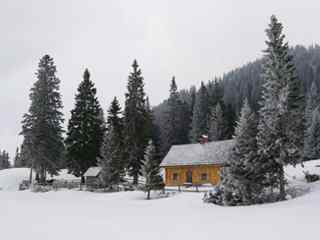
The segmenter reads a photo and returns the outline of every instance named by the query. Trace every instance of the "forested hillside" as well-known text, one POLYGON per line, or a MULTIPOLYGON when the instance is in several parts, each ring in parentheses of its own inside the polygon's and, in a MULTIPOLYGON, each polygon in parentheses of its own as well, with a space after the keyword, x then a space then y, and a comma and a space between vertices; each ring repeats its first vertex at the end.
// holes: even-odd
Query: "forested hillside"
MULTIPOLYGON (((176 110, 172 113, 170 102, 172 99, 172 94, 159 105, 153 108, 156 124, 159 128, 161 137, 162 147, 163 156, 169 148, 168 144, 182 144, 196 141, 196 136, 192 136, 197 126, 194 126, 192 119, 198 119, 202 113, 201 120, 208 122, 198 130, 204 134, 209 134, 212 140, 219 140, 231 138, 233 134, 236 120, 242 105, 243 99, 247 98, 250 106, 254 111, 258 110, 262 87, 262 67, 264 59, 262 58, 254 61, 214 79, 202 84, 198 90, 194 85, 187 89, 177 90, 176 110), (182 122, 176 122, 176 126, 188 126, 178 130, 180 131, 179 136, 174 139, 170 136, 168 128, 168 122, 172 115, 178 115, 174 118, 182 122)), ((311 46, 307 48, 299 45, 291 49, 291 53, 297 70, 297 75, 301 82, 301 90, 305 93, 306 99, 308 99, 312 83, 314 82, 316 95, 320 84, 320 45, 311 46)), ((179 79, 176 79, 174 84, 179 85, 179 79)))

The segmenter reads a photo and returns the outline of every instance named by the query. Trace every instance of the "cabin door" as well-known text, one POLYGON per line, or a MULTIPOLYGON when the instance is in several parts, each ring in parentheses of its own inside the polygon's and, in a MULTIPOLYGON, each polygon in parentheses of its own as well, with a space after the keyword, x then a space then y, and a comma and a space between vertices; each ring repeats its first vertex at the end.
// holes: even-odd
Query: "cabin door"
POLYGON ((189 169, 186 173, 186 182, 188 183, 192 183, 192 171, 190 170, 189 169))

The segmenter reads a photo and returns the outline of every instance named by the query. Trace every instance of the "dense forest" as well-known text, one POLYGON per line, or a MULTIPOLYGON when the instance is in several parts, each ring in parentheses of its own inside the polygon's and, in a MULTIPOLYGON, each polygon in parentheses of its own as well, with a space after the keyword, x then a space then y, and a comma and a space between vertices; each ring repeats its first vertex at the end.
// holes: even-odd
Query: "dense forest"
MULTIPOLYGON (((263 83, 263 79, 262 75, 264 59, 262 58, 229 72, 206 83, 202 83, 199 89, 192 85, 189 89, 178 89, 175 97, 179 103, 175 110, 176 119, 181 119, 182 123, 176 123, 177 126, 187 126, 180 129, 182 138, 173 141, 168 139, 168 120, 172 103, 172 85, 170 92, 170 97, 157 106, 153 108, 156 124, 160 129, 162 145, 168 145, 168 143, 177 144, 183 144, 197 141, 192 136, 195 127, 192 123, 194 118, 197 118, 199 113, 199 104, 196 99, 206 102, 207 105, 204 116, 199 117, 203 120, 208 119, 208 124, 202 128, 202 134, 212 135, 214 131, 213 121, 209 118, 215 118, 217 123, 220 127, 216 128, 221 131, 214 140, 219 140, 231 138, 234 132, 235 123, 238 118, 244 98, 247 99, 250 107, 256 112, 259 110, 259 105, 263 83)), ((308 47, 309 48, 299 45, 290 49, 297 72, 298 77, 302 84, 301 88, 306 97, 310 95, 312 83, 314 83, 314 94, 318 94, 318 89, 320 85, 320 46, 316 45, 308 47)), ((164 146, 162 154, 164 155, 170 146, 164 146)), ((178 80, 174 79, 174 85, 177 90, 178 80)))

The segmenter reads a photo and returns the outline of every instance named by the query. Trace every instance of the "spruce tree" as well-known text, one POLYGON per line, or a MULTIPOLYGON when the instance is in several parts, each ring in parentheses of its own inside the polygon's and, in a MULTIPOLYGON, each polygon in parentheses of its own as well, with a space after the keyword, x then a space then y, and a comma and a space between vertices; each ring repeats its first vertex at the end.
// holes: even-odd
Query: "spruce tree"
POLYGON ((256 138, 258 121, 256 116, 249 107, 247 99, 245 100, 240 114, 240 118, 235 131, 235 145, 228 160, 226 169, 222 177, 223 200, 225 205, 248 205, 256 203, 260 201, 260 196, 264 186, 262 184, 264 177, 263 173, 259 167, 259 164, 257 154, 257 142, 256 138))
POLYGON ((107 131, 105 135, 101 153, 101 158, 98 164, 103 168, 101 173, 105 186, 111 187, 119 184, 122 179, 124 175, 123 149, 123 134, 122 132, 123 128, 123 124, 122 119, 120 116, 121 112, 121 108, 119 103, 116 97, 115 97, 112 102, 110 107, 108 111, 107 126, 107 131))
POLYGON ((32 159, 32 168, 35 169, 41 183, 45 183, 47 173, 54 175, 58 174, 59 166, 59 162, 64 149, 63 139, 62 135, 63 131, 62 125, 63 121, 62 106, 61 96, 59 90, 60 81, 56 76, 56 67, 53 60, 49 55, 46 55, 41 58, 38 66, 38 70, 36 74, 37 80, 31 90, 30 96, 31 104, 28 113, 23 116, 22 127, 22 134, 24 137, 24 146, 30 154, 30 158, 32 159))
POLYGON ((196 96, 195 105, 194 105, 192 121, 192 127, 191 131, 190 136, 192 142, 198 142, 199 139, 201 135, 206 135, 208 134, 209 126, 209 108, 208 95, 207 90, 203 82, 202 82, 199 90, 196 96))
POLYGON ((295 72, 295 68, 292 62, 292 58, 289 54, 289 49, 288 44, 283 42, 285 37, 282 32, 282 24, 278 22, 276 17, 272 15, 269 27, 266 31, 268 39, 266 42, 267 48, 265 51, 265 59, 263 77, 265 81, 262 96, 260 115, 258 139, 259 152, 261 163, 265 170, 268 177, 270 187, 279 187, 280 192, 279 199, 283 200, 285 197, 285 179, 283 167, 288 164, 295 164, 299 162, 301 158, 301 145, 297 140, 301 134, 301 128, 303 124, 303 115, 296 125, 292 125, 291 121, 295 121, 297 117, 301 115, 300 111, 302 98, 298 90, 299 84, 295 72), (296 133, 288 130, 288 125, 300 132, 296 133))
POLYGON ((316 112, 319 104, 319 99, 317 87, 314 81, 313 80, 310 91, 307 97, 305 113, 305 123, 304 152, 304 158, 305 160, 312 159, 312 146, 309 145, 310 141, 312 141, 312 131, 311 127, 313 120, 314 113, 316 112))
POLYGON ((16 150, 14 160, 14 167, 17 168, 22 167, 21 156, 19 147, 17 147, 16 150))
POLYGON ((146 98, 144 90, 144 86, 142 74, 138 64, 135 59, 132 66, 133 70, 128 77, 128 82, 127 89, 128 91, 125 95, 124 124, 124 139, 125 153, 124 157, 129 174, 133 177, 133 184, 137 185, 144 159, 145 149, 148 143, 148 137, 150 133, 150 129, 144 127, 149 123, 150 117, 146 107, 146 98))
POLYGON ((93 82, 90 79, 90 72, 86 69, 83 76, 83 80, 80 84, 75 99, 75 106, 71 113, 71 117, 68 124, 68 130, 66 140, 65 139, 67 153, 66 154, 67 167, 70 173, 74 174, 76 176, 81 177, 83 184, 84 182, 83 175, 89 167, 96 166, 97 164, 97 160, 100 156, 100 151, 102 144, 105 130, 104 127, 104 121, 101 108, 97 96, 97 92, 93 82))
POLYGON ((10 160, 9 153, 4 150, 3 149, 2 153, 0 149, 0 170, 10 168, 10 163, 9 158, 10 160))
POLYGON ((165 121, 164 128, 162 134, 162 151, 165 156, 172 145, 184 144, 189 142, 188 136, 188 132, 190 123, 189 118, 189 110, 188 105, 181 100, 179 94, 177 85, 174 76, 171 82, 170 89, 170 93, 167 104, 167 111, 165 112, 164 123, 165 121))
POLYGON ((149 201, 150 197, 150 194, 151 190, 159 190, 163 189, 164 185, 162 177, 160 176, 160 172, 159 161, 157 161, 156 154, 156 150, 152 140, 150 140, 147 148, 146 151, 145 161, 143 167, 143 174, 145 179, 145 183, 143 188, 146 193, 147 191, 147 198, 149 201))
POLYGON ((21 167, 31 167, 32 165, 32 158, 30 148, 28 146, 28 138, 25 137, 22 144, 21 143, 20 152, 20 157, 21 167))
POLYGON ((235 131, 236 121, 236 114, 235 110, 232 106, 231 104, 227 104, 224 108, 223 114, 224 128, 223 139, 231 139, 233 136, 235 131))
POLYGON ((311 126, 309 127, 308 132, 307 144, 310 150, 310 151, 308 154, 308 159, 319 159, 320 157, 320 115, 319 110, 315 110, 313 114, 311 126))
POLYGON ((222 140, 224 136, 224 130, 225 128, 223 114, 222 109, 220 103, 216 103, 218 104, 216 106, 212 108, 211 112, 209 128, 209 140, 211 141, 215 141, 222 140))

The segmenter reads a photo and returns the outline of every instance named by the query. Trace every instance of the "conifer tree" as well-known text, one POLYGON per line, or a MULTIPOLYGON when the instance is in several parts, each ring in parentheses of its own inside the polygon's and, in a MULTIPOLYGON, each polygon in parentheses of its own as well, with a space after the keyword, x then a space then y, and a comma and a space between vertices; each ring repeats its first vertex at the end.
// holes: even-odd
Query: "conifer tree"
POLYGON ((201 135, 205 134, 206 135, 208 134, 209 126, 209 108, 208 95, 207 90, 203 82, 202 82, 199 90, 197 94, 195 103, 193 111, 192 123, 192 127, 190 136, 192 142, 198 142, 199 139, 201 135))
POLYGON ((65 142, 67 151, 66 155, 67 167, 70 173, 82 178, 82 183, 84 183, 83 175, 87 170, 90 167, 97 165, 97 160, 100 156, 100 151, 102 144, 105 130, 104 127, 104 121, 101 108, 96 95, 96 89, 93 82, 90 79, 90 72, 86 69, 83 76, 83 80, 80 84, 75 99, 75 106, 71 113, 71 117, 68 124, 68 130, 65 142))
POLYGON ((265 81, 262 96, 260 115, 258 138, 259 154, 261 158, 261 164, 264 168, 269 179, 268 178, 270 187, 278 186, 280 191, 279 199, 283 200, 285 197, 285 179, 283 167, 288 164, 295 164, 301 160, 301 145, 297 141, 303 122, 302 118, 297 125, 291 126, 290 121, 295 121, 297 116, 301 116, 301 97, 298 90, 299 86, 295 72, 295 68, 292 62, 292 58, 289 54, 289 49, 288 44, 283 42, 285 37, 282 32, 282 24, 278 22, 276 17, 272 15, 269 27, 266 31, 268 39, 266 43, 264 70, 263 77, 265 81), (288 125, 298 130, 296 137, 293 132, 288 131, 288 125))
POLYGON ((216 106, 212 108, 210 119, 209 132, 209 140, 211 141, 215 141, 222 140, 224 136, 224 130, 225 128, 223 114, 220 103, 216 103, 218 104, 216 106))
POLYGON ((30 96, 31 104, 28 113, 23 116, 22 127, 22 134, 25 140, 25 145, 24 146, 30 154, 30 158, 32 159, 32 168, 34 168, 38 176, 41 183, 45 183, 47 172, 51 175, 57 175, 59 168, 59 162, 64 149, 63 139, 62 135, 63 131, 62 125, 63 121, 62 106, 61 96, 59 90, 60 81, 56 76, 56 67, 53 60, 49 55, 46 55, 41 58, 38 66, 38 70, 36 74, 37 80, 31 90, 30 96))
POLYGON ((318 108, 317 110, 313 112, 313 116, 311 125, 308 130, 308 134, 307 143, 308 146, 310 151, 308 154, 308 159, 319 159, 320 157, 320 114, 318 108))
POLYGON ((147 148, 146 151, 145 161, 143 167, 143 172, 145 180, 144 189, 145 192, 147 192, 147 199, 150 199, 150 194, 151 190, 159 190, 163 189, 164 185, 162 177, 160 175, 160 171, 159 162, 156 157, 156 150, 152 140, 150 140, 147 148))
POLYGON ((236 128, 235 137, 235 145, 232 151, 222 178, 223 200, 225 205, 249 205, 260 201, 260 197, 263 187, 262 183, 264 178, 263 172, 260 171, 257 153, 257 142, 256 138, 257 132, 257 125, 258 123, 257 118, 250 108, 247 100, 245 100, 241 112, 239 121, 236 128))
POLYGON ((313 135, 311 127, 313 120, 314 113, 316 112, 319 104, 319 99, 317 87, 314 81, 313 80, 310 91, 307 97, 305 113, 305 128, 304 149, 304 158, 305 160, 314 158, 312 156, 312 146, 309 145, 312 140, 312 135, 313 135))
POLYGON ((189 142, 188 136, 189 124, 190 126, 189 117, 189 112, 188 105, 181 100, 178 92, 178 88, 174 76, 171 82, 170 89, 170 93, 169 98, 167 104, 167 110, 165 113, 165 117, 164 122, 165 120, 164 128, 162 134, 162 150, 164 155, 167 153, 172 145, 184 144, 189 142))
POLYGON ((232 106, 231 104, 227 104, 223 111, 224 127, 223 139, 231 139, 233 136, 235 131, 236 121, 236 114, 235 110, 232 106))
POLYGON ((0 149, 0 170, 10 168, 9 153, 4 150, 3 149, 2 153, 0 149))
POLYGON ((133 69, 128 78, 127 92, 125 96, 124 123, 124 139, 125 153, 124 157, 129 174, 133 177, 133 184, 138 185, 138 179, 141 174, 141 169, 143 165, 145 150, 148 143, 148 137, 150 133, 150 129, 144 127, 148 124, 150 117, 148 111, 146 111, 146 98, 144 90, 144 86, 142 74, 138 64, 135 59, 132 66, 133 69))
POLYGON ((22 144, 21 143, 20 152, 20 158, 21 166, 24 167, 30 167, 31 169, 32 163, 32 159, 31 155, 30 148, 28 148, 28 139, 29 138, 25 137, 22 144))
POLYGON ((102 178, 106 186, 111 187, 120 183, 124 175, 124 171, 123 152, 123 124, 122 119, 120 116, 121 112, 121 108, 119 103, 116 97, 115 97, 112 102, 110 107, 108 111, 107 126, 107 131, 105 135, 101 153, 101 158, 99 163, 102 168, 102 178))
POLYGON ((20 151, 19 147, 17 147, 16 150, 14 160, 14 166, 15 168, 22 167, 22 165, 20 151))

